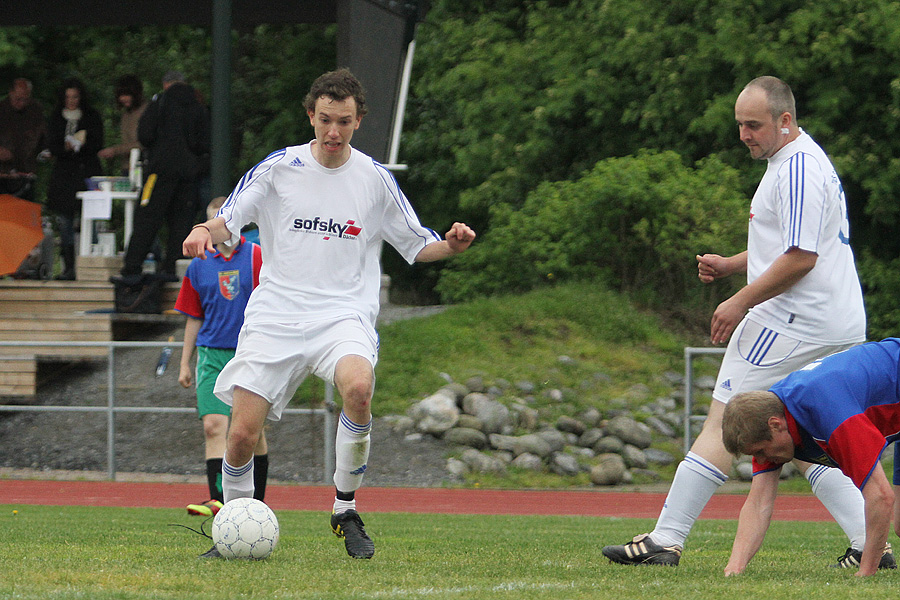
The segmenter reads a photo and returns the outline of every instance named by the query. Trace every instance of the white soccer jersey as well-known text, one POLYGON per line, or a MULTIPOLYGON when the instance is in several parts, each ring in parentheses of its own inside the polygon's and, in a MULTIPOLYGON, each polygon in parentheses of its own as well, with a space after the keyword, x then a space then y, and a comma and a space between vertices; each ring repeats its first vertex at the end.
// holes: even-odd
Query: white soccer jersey
POLYGON ((861 288, 849 242, 849 225, 845 198, 840 180, 827 155, 815 141, 801 130, 801 135, 768 159, 768 166, 752 200, 748 240, 748 283, 754 281, 782 254, 792 247, 814 252, 818 255, 815 267, 789 290, 752 308, 747 318, 799 340, 820 344, 838 344, 864 341, 866 324, 861 288))
POLYGON ((348 161, 339 168, 327 169, 314 159, 308 143, 274 152, 244 175, 219 212, 234 240, 238 238, 242 227, 253 221, 259 226, 263 262, 258 287, 254 290, 245 312, 246 322, 275 323, 306 322, 358 314, 374 324, 379 308, 381 243, 386 240, 411 264, 425 245, 443 239, 433 231, 423 226, 393 177, 384 167, 356 149, 352 150, 348 161))

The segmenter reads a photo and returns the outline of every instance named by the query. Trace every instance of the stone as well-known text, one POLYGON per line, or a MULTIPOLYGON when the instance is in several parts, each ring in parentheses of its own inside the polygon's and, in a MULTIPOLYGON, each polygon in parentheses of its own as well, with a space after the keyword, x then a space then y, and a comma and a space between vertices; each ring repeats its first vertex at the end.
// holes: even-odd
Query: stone
POLYGON ((456 477, 461 477, 468 473, 469 469, 468 465, 463 461, 456 458, 449 458, 447 461, 447 471, 452 475, 456 477))
POLYGON ((465 413, 475 416, 480 419, 483 425, 482 430, 486 433, 494 433, 501 432, 505 426, 510 425, 510 411, 505 405, 485 394, 477 392, 473 392, 465 396, 462 401, 462 406, 465 413))
POLYGON ((711 376, 703 376, 695 378, 693 386, 697 389, 704 390, 711 390, 715 388, 716 378, 711 376))
POLYGON ((606 427, 607 434, 617 437, 623 441, 642 449, 650 446, 652 441, 650 428, 630 417, 622 415, 615 417, 609 421, 606 427))
POLYGON ((591 468, 590 475, 591 482, 595 485, 601 486, 616 485, 622 482, 627 471, 624 461, 620 455, 616 454, 603 454, 597 457, 598 463, 591 468))
POLYGON ((578 436, 582 435, 587 429, 586 425, 577 419, 569 416, 563 415, 558 418, 556 424, 556 429, 563 432, 572 433, 578 436))
POLYGON ((458 405, 465 395, 469 393, 469 389, 464 384, 452 382, 441 388, 441 391, 450 393, 458 405))
POLYGON ((740 462, 734 468, 737 478, 742 481, 752 481, 753 473, 753 468, 751 462, 740 462))
POLYGON ((497 458, 486 454, 472 448, 464 450, 460 458, 473 471, 483 473, 493 473, 502 475, 506 473, 506 466, 504 462, 497 458))
POLYGON ((595 408, 592 407, 585 410, 577 416, 579 420, 589 427, 596 427, 601 420, 602 416, 600 412, 595 408))
POLYGON ((499 450, 506 450, 511 452, 516 456, 526 453, 531 453, 543 458, 548 457, 553 451, 549 443, 537 434, 528 434, 521 436, 506 436, 498 434, 490 434, 489 439, 491 446, 499 450))
POLYGON ((539 411, 522 403, 516 402, 510 408, 512 417, 519 428, 528 431, 532 431, 536 429, 539 423, 539 411))
POLYGON ((672 386, 679 386, 683 385, 684 381, 684 377, 682 373, 671 371, 667 371, 663 373, 663 380, 667 383, 672 386))
POLYGON ((580 466, 575 456, 562 452, 556 452, 551 455, 549 465, 550 470, 558 475, 567 476, 572 476, 577 475, 580 471, 580 466))
POLYGON ((535 390, 535 385, 531 382, 526 380, 522 380, 515 383, 515 388, 519 391, 524 394, 533 394, 535 390))
POLYGON ((632 386, 627 390, 626 395, 630 400, 644 400, 650 397, 651 391, 647 384, 639 383, 632 386))
POLYGON ((624 443, 618 438, 614 436, 603 436, 598 442, 594 444, 593 449, 597 454, 612 453, 621 454, 624 448, 624 443))
POLYGON ((446 442, 459 445, 467 446, 478 449, 482 449, 488 447, 488 438, 484 433, 476 429, 464 427, 455 427, 448 430, 444 433, 443 438, 446 442))
POLYGON ((562 432, 554 428, 548 428, 539 431, 534 435, 536 435, 544 439, 550 446, 552 452, 558 452, 564 448, 568 441, 562 432))
POLYGON ((622 454, 625 463, 628 468, 646 468, 648 463, 644 451, 637 447, 630 444, 625 444, 622 454))
POLYGON ((653 430, 662 435, 668 437, 675 437, 676 435, 675 429, 659 417, 653 416, 648 418, 645 423, 653 430))
POLYGON ((588 448, 593 448, 596 443, 603 437, 604 433, 602 429, 596 428, 591 428, 584 432, 579 438, 578 445, 588 448))
POLYGON ((460 413, 455 401, 449 394, 438 392, 426 398, 412 406, 409 411, 409 416, 416 421, 416 429, 421 432, 439 436, 457 424, 460 413))
POLYGON ((465 383, 465 386, 469 392, 476 392, 481 393, 485 391, 485 385, 484 378, 479 375, 468 378, 465 383))
POLYGON ((628 472, 633 476, 640 476, 644 478, 648 479, 652 481, 661 481, 662 479, 659 473, 652 470, 640 468, 633 468, 628 472))
POLYGON ((472 429, 475 429, 479 431, 483 431, 484 426, 481 420, 477 417, 466 413, 461 413, 459 419, 457 423, 457 427, 464 427, 472 429))
POLYGON ((669 465, 674 463, 676 459, 672 454, 663 450, 651 447, 643 450, 644 455, 649 463, 664 466, 669 465))
POLYGON ((415 428, 415 421, 411 417, 404 415, 394 415, 390 416, 382 417, 381 421, 389 427, 392 432, 404 435, 414 430, 415 428))
POLYGON ((564 400, 564 396, 563 391, 559 389, 554 388, 552 389, 545 390, 543 395, 550 400, 554 402, 561 402, 564 400))
POLYGON ((516 457, 510 464, 510 466, 531 471, 542 471, 544 467, 543 461, 539 456, 526 452, 516 457))

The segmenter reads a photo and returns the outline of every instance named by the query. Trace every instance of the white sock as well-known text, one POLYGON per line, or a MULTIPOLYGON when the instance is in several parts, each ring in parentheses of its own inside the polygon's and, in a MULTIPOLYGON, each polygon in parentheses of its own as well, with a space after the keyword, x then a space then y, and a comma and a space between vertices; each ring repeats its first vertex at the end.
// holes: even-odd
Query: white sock
POLYGON ((651 533, 651 538, 654 542, 663 546, 679 546, 683 548, 686 539, 694 523, 714 493, 729 478, 711 463, 690 451, 678 467, 655 529, 651 533))
POLYGON ((838 469, 820 465, 813 465, 804 472, 812 487, 813 492, 830 513, 848 537, 852 548, 861 552, 865 544, 866 535, 865 524, 865 511, 864 500, 860 491, 847 476, 838 469))
POLYGON ((360 425, 353 422, 341 411, 337 428, 335 448, 336 462, 336 467, 333 479, 336 489, 341 492, 355 492, 361 485, 364 473, 367 467, 370 443, 371 420, 366 425, 360 425))
POLYGON ((355 500, 341 500, 335 497, 333 508, 333 514, 339 514, 345 512, 349 510, 356 510, 356 504, 355 500))
POLYGON ((222 478, 222 484, 224 500, 226 503, 233 499, 245 497, 252 498, 254 493, 254 462, 253 458, 245 465, 239 467, 235 467, 229 464, 226 455, 223 459, 222 478))

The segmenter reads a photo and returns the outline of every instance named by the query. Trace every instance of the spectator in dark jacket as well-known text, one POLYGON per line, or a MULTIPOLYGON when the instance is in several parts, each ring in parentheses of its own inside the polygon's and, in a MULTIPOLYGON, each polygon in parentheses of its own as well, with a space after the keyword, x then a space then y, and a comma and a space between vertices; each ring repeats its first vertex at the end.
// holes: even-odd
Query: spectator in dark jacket
POLYGON ((56 214, 60 237, 60 252, 64 267, 57 279, 75 280, 75 252, 74 225, 78 204, 76 193, 86 189, 85 179, 103 173, 97 153, 103 146, 103 124, 99 113, 90 106, 83 83, 76 78, 66 79, 61 88, 58 102, 50 117, 48 129, 48 147, 55 161, 48 186, 47 195, 48 208, 56 214))
POLYGON ((9 193, 31 201, 34 195, 32 182, 37 169, 37 159, 39 152, 46 148, 46 121, 43 108, 32 96, 33 87, 30 80, 23 78, 17 78, 13 82, 6 99, 0 102, 0 193, 9 193))
POLYGON ((132 284, 139 278, 144 261, 162 227, 167 226, 167 236, 164 255, 158 269, 160 279, 176 281, 175 264, 182 257, 181 242, 189 233, 197 208, 197 186, 199 178, 208 170, 210 146, 210 127, 208 113, 205 108, 197 99, 194 88, 185 83, 182 73, 170 71, 163 78, 163 92, 155 96, 142 115, 138 127, 138 137, 148 156, 141 202, 136 214, 133 233, 126 252, 121 281, 132 284))

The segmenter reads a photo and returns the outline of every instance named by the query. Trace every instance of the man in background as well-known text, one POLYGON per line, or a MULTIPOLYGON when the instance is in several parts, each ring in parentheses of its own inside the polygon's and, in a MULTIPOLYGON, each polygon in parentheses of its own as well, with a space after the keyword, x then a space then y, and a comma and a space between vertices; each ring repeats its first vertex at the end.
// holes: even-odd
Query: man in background
POLYGON ((146 151, 148 158, 141 201, 135 216, 134 228, 126 253, 120 278, 113 278, 114 282, 134 285, 139 281, 144 260, 151 250, 157 235, 164 225, 167 229, 165 250, 157 271, 159 278, 168 281, 177 281, 175 270, 176 261, 182 257, 182 242, 189 232, 197 210, 199 177, 207 170, 210 150, 210 126, 208 112, 198 100, 195 89, 186 83, 181 72, 169 71, 163 78, 163 92, 155 96, 142 115, 138 127, 138 139, 146 151))
POLYGON ((23 78, 16 78, 13 82, 8 95, 0 104, 0 193, 9 193, 28 200, 33 200, 33 181, 37 166, 38 155, 46 145, 46 122, 43 108, 32 96, 33 87, 30 80, 23 78))

